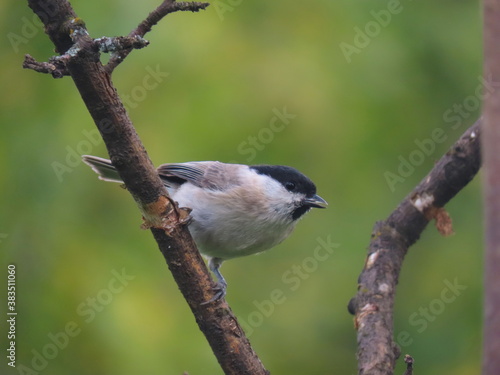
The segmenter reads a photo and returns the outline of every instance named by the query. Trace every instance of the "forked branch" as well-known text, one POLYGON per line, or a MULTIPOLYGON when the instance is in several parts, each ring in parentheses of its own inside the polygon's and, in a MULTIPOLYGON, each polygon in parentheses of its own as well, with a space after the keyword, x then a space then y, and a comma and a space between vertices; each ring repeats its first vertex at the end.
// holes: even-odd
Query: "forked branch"
MULTIPOLYGON (((188 11, 197 12, 204 9, 209 6, 209 3, 197 2, 177 2, 174 0, 164 0, 155 10, 148 15, 146 19, 139 24, 137 28, 133 30, 129 33, 129 37, 138 37, 136 36, 144 37, 152 28, 155 25, 168 14, 178 11, 188 11)), ((105 69, 110 74, 128 55, 133 49, 124 49, 112 55, 105 69)))
MULTIPOLYGON (((194 2, 177 2, 174 0, 164 0, 155 10, 148 15, 146 19, 141 22, 138 27, 131 31, 128 36, 110 37, 101 37, 93 40, 93 47, 104 53, 110 53, 110 58, 104 69, 107 73, 111 74, 116 67, 128 56, 133 49, 139 49, 147 46, 149 42, 143 38, 162 18, 171 13, 179 11, 188 11, 195 12, 206 9, 210 3, 194 2)), ((67 61, 72 57, 75 52, 75 45, 72 50, 68 48, 65 53, 58 56, 53 57, 47 62, 38 62, 32 57, 28 53, 22 66, 27 69, 31 69, 41 73, 51 74, 55 78, 59 78, 70 75, 66 65, 67 61)), ((70 36, 76 30, 83 30, 85 27, 83 20, 77 17, 70 17, 64 25, 70 36)), ((50 3, 42 7, 38 14, 43 17, 52 12, 50 3)), ((46 24, 46 31, 49 36, 52 35, 51 30, 52 25, 46 24)))

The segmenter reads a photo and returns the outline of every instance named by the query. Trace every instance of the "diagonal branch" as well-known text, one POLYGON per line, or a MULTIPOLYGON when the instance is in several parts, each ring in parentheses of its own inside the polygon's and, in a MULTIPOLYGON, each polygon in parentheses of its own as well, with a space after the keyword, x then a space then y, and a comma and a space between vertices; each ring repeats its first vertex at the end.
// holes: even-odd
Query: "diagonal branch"
POLYGON ((436 164, 430 172, 420 183, 400 204, 386 220, 375 224, 364 268, 358 280, 358 292, 349 304, 349 311, 355 316, 358 344, 358 374, 383 375, 393 374, 396 359, 399 355, 399 350, 393 339, 393 308, 396 288, 404 257, 410 246, 416 242, 430 220, 435 219, 438 230, 442 233, 447 233, 451 228, 451 222, 443 206, 457 194, 477 173, 481 165, 479 136, 481 119, 472 125, 436 164))
POLYGON ((28 0, 29 5, 45 25, 45 30, 55 45, 57 52, 65 56, 66 67, 102 136, 111 159, 130 193, 138 204, 146 223, 150 228, 167 263, 179 287, 190 307, 201 330, 207 339, 222 368, 226 374, 252 374, 263 375, 267 373, 243 332, 230 308, 223 299, 206 305, 201 304, 213 297, 215 285, 190 235, 184 220, 186 213, 175 206, 171 201, 136 132, 111 80, 110 73, 105 70, 100 61, 99 49, 89 35, 82 20, 77 17, 69 2, 65 0, 28 0))
MULTIPOLYGON (((152 28, 155 25, 168 14, 178 11, 186 11, 197 12, 208 7, 209 3, 195 2, 177 2, 174 0, 164 0, 155 10, 150 13, 146 19, 139 24, 137 28, 131 31, 128 36, 131 37, 137 36, 144 37, 152 28)), ((105 67, 106 72, 111 73, 128 55, 133 49, 125 49, 112 55, 108 63, 105 67)))

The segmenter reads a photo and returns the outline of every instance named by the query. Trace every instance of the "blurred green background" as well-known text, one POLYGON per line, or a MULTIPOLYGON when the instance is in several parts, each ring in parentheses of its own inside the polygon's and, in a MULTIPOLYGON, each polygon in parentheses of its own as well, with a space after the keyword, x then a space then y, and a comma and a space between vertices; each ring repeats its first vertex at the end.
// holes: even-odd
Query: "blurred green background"
MULTIPOLYGON (((310 212, 287 241, 268 253, 229 261, 221 269, 229 283, 227 299, 236 315, 246 323, 252 344, 272 374, 356 374, 356 333, 346 307, 356 288, 374 222, 385 218, 471 123, 478 117, 482 68, 481 13, 478 1, 307 1, 219 0, 199 14, 179 13, 167 16, 147 37, 151 46, 132 53, 114 74, 115 85, 127 104, 130 115, 154 163, 211 160, 257 164, 284 164, 296 167, 316 182, 319 194, 329 202, 329 209, 310 212), (321 261, 313 259, 320 240, 336 243, 333 253, 321 261), (437 127, 443 130, 445 141, 432 142, 424 155, 417 143, 430 138, 437 127), (270 304, 271 293, 278 288, 283 294, 282 304, 270 304), (287 281, 299 266, 303 274, 291 284, 287 281), (272 120, 285 109, 289 118, 272 120), (398 173, 402 159, 411 164, 398 173), (399 178, 389 184, 388 171, 399 178)), ((1 199, 0 231, 3 283, 7 278, 7 263, 17 266, 17 370, 10 369, 3 354, 0 373, 81 374, 222 374, 220 368, 178 290, 150 233, 140 230, 141 217, 130 195, 116 185, 102 182, 76 158, 83 153, 107 157, 103 143, 93 137, 95 127, 70 78, 57 79, 20 68, 26 52, 43 62, 53 54, 53 47, 25 2, 9 0, 0 3, 1 93, 0 181, 1 199)), ((406 258, 399 285, 395 309, 395 329, 404 353, 412 354, 419 374, 476 374, 480 370, 482 267, 482 230, 480 178, 476 179, 447 206, 457 234, 443 239, 431 224, 406 258)), ((76 1, 71 2, 93 37, 127 34, 157 5, 158 1, 76 1)), ((3 353, 8 348, 4 323, 0 331, 3 353)), ((404 366, 399 363, 396 373, 404 373, 404 366)), ((0 309, 5 320, 5 302, 0 309)))

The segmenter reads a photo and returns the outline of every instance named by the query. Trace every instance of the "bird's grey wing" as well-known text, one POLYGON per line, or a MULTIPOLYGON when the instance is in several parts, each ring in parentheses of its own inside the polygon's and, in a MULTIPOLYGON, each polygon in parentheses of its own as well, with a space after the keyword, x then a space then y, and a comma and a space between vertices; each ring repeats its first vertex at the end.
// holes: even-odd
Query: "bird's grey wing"
POLYGON ((204 162, 192 162, 172 164, 164 164, 158 167, 158 172, 161 178, 168 184, 181 184, 187 181, 199 187, 215 190, 223 190, 235 184, 238 178, 236 165, 222 163, 214 161, 208 161, 204 162))

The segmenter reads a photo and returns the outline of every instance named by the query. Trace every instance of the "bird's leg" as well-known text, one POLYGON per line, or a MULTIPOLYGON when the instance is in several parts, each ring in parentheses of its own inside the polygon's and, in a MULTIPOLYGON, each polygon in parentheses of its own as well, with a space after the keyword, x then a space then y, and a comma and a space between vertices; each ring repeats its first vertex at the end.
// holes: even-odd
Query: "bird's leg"
POLYGON ((201 304, 207 304, 214 301, 221 299, 226 295, 227 283, 222 275, 219 270, 223 262, 222 258, 209 258, 209 269, 213 272, 216 277, 217 281, 217 285, 215 289, 215 293, 214 297, 207 301, 201 304))

